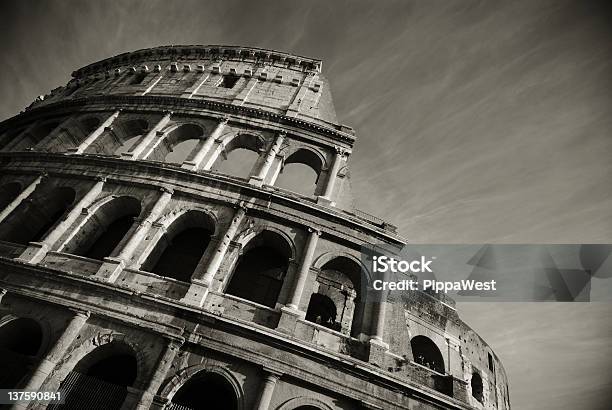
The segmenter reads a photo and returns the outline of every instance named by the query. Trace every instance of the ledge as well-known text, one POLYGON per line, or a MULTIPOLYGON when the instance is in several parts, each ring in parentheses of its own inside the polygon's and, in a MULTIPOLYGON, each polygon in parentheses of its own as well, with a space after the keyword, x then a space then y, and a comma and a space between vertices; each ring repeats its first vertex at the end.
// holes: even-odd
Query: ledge
POLYGON ((116 67, 140 62, 153 59, 178 59, 182 58, 189 59, 202 58, 206 59, 217 58, 229 60, 250 60, 255 61, 262 60, 272 62, 281 62, 288 61, 307 71, 320 73, 322 66, 321 60, 273 50, 254 47, 246 47, 227 45, 168 45, 127 52, 86 65, 72 73, 72 78, 79 78, 95 73, 112 69, 116 67))
POLYGON ((281 125, 296 127, 342 141, 351 147, 357 139, 353 130, 343 125, 330 123, 326 126, 266 110, 206 99, 191 99, 175 96, 146 95, 142 96, 134 95, 95 95, 95 96, 67 99, 47 104, 43 101, 10 118, 0 122, 0 129, 8 129, 14 123, 43 112, 55 109, 82 108, 95 104, 105 104, 117 109, 122 108, 128 110, 132 108, 142 109, 145 105, 154 106, 155 110, 166 110, 177 111, 181 109, 190 109, 209 110, 226 115, 240 115, 251 118, 260 119, 281 125))

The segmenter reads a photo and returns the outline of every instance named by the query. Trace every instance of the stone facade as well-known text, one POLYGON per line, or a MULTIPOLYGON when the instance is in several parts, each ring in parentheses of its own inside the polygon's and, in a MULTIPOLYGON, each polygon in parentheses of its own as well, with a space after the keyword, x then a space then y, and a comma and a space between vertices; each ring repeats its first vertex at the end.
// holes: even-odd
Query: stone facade
POLYGON ((364 268, 359 256, 362 245, 382 244, 399 250, 405 243, 392 225, 353 208, 347 163, 356 139, 352 129, 338 123, 327 83, 318 60, 261 49, 213 46, 172 46, 122 54, 77 70, 68 84, 38 98, 27 110, 0 124, 0 288, 0 361, 9 372, 0 377, 1 387, 68 391, 68 408, 84 408, 82 403, 120 409, 283 409, 510 409, 507 382, 501 362, 484 341, 460 320, 451 300, 442 301, 422 292, 410 292, 401 302, 369 303, 360 292, 364 268), (295 192, 275 186, 276 180, 294 165, 307 166, 317 175, 307 192, 295 192), (219 171, 219 166, 241 149, 256 153, 249 175, 239 177, 219 171))

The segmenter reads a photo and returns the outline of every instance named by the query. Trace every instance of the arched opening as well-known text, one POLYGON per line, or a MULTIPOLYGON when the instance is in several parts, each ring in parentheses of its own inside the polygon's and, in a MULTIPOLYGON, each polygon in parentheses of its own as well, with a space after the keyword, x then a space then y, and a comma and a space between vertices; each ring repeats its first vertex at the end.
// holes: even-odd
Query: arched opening
POLYGON ((143 135, 140 134, 135 136, 129 137, 121 143, 121 145, 115 150, 114 154, 119 155, 131 151, 138 143, 143 136, 143 135))
POLYGON ((63 251, 69 253, 95 259, 101 260, 105 257, 114 255, 119 248, 134 223, 134 219, 138 217, 141 211, 140 201, 132 197, 123 196, 111 200, 99 207, 94 214, 90 216, 85 224, 64 248, 63 251))
POLYGON ((238 399, 235 391, 232 385, 222 375, 212 372, 202 372, 190 378, 175 394, 171 400, 172 405, 169 409, 178 410, 238 410, 238 399))
POLYGON ((116 121, 112 126, 105 129, 103 133, 90 144, 85 151, 85 153, 110 155, 111 154, 119 155, 134 148, 136 145, 147 132, 149 126, 147 121, 143 119, 127 119, 122 121, 116 121))
POLYGON ((343 256, 338 256, 325 263, 321 268, 316 280, 318 284, 318 293, 325 296, 331 300, 337 309, 337 315, 334 319, 334 322, 329 324, 329 328, 348 334, 355 336, 361 332, 361 324, 363 320, 363 306, 360 287, 361 281, 361 268, 359 264, 350 258, 343 256))
POLYGON ((17 182, 12 182, 2 185, 0 188, 0 211, 4 210, 14 199, 18 196, 22 189, 21 184, 17 182))
POLYGON ((138 85, 142 83, 147 76, 148 73, 146 72, 141 71, 137 73, 136 73, 133 75, 131 81, 128 83, 131 85, 138 85))
POLYGON ((114 144, 111 152, 117 155, 131 151, 140 141, 146 133, 148 128, 148 122, 142 119, 132 120, 125 121, 119 125, 118 130, 116 133, 111 132, 107 134, 113 134, 119 138, 114 144))
POLYGON ((0 150, 3 151, 10 151, 10 149, 5 149, 7 148, 11 145, 17 143, 13 140, 24 131, 24 130, 23 126, 19 128, 10 130, 4 133, 0 138, 0 150))
POLYGON ((60 122, 59 120, 53 120, 41 124, 37 126, 30 131, 23 135, 21 140, 13 147, 13 151, 23 150, 34 147, 38 144, 56 128, 59 126, 60 122))
POLYGON ((206 141, 203 139, 204 131, 199 125, 191 124, 183 124, 167 134, 161 142, 157 145, 153 151, 146 159, 174 163, 182 163, 191 156, 194 149, 206 141))
POLYGON ((238 81, 242 78, 238 75, 232 74, 223 75, 222 80, 218 83, 217 87, 225 88, 229 88, 229 89, 233 88, 238 81))
POLYGON ((439 373, 445 374, 445 367, 443 357, 436 344, 426 336, 418 335, 411 339, 411 345, 414 361, 419 364, 427 367, 439 373))
POLYGON ((137 376, 138 366, 133 350, 123 343, 112 342, 95 349, 79 361, 73 370, 60 385, 60 390, 64 392, 65 405, 56 405, 49 407, 65 410, 97 409, 112 410, 119 410, 126 398, 128 386, 133 386, 137 376))
POLYGON ((322 161, 316 154, 309 150, 303 149, 299 149, 288 157, 285 161, 282 169, 274 185, 278 187, 308 196, 315 194, 315 193, 322 167, 322 161))
POLYGON ((159 275, 173 278, 182 281, 189 282, 204 253, 210 242, 211 236, 214 232, 214 225, 209 216, 202 212, 196 211, 189 211, 177 218, 169 227, 164 235, 159 241, 143 265, 142 269, 159 275))
POLYGON ((230 175, 241 178, 247 178, 251 175, 256 164, 259 158, 259 153, 263 148, 263 143, 260 138, 250 134, 240 134, 232 139, 224 148, 211 168, 215 172, 230 175))
POLYGON ((183 163, 187 158, 191 156, 192 151, 198 146, 200 140, 196 139, 190 139, 177 143, 173 148, 164 158, 164 162, 179 164, 183 163))
POLYGON ((325 295, 322 295, 318 293, 315 293, 311 296, 305 318, 306 320, 323 326, 335 330, 339 331, 340 329, 339 323, 336 322, 337 312, 336 306, 332 299, 325 295))
POLYGON ((93 132, 100 124, 100 119, 93 116, 87 116, 67 123, 54 137, 53 140, 49 142, 45 148, 49 152, 64 152, 70 148, 75 148, 93 132))
POLYGON ((479 373, 475 371, 472 375, 470 385, 471 383, 472 396, 477 400, 482 403, 483 399, 483 382, 481 377, 479 373))
POLYGON ((72 188, 66 187, 56 187, 43 189, 29 198, 23 201, 0 225, 0 240, 24 244, 29 242, 41 240, 45 235, 61 218, 73 202, 75 198, 75 192, 72 188))
POLYGON ((82 132, 85 137, 85 138, 94 131, 98 128, 101 122, 99 118, 90 116, 88 117, 83 118, 79 121, 79 125, 82 132))
POLYGON ((42 330, 39 324, 35 320, 27 318, 19 318, 12 320, 0 327, 0 370, 0 388, 17 388, 23 378, 35 365, 38 361, 37 357, 42 344, 42 330))
POLYGON ((274 308, 277 301, 288 266, 291 255, 291 250, 285 239, 277 233, 270 231, 263 231, 252 239, 244 248, 238 259, 234 272, 226 289, 226 293, 263 305, 274 308))

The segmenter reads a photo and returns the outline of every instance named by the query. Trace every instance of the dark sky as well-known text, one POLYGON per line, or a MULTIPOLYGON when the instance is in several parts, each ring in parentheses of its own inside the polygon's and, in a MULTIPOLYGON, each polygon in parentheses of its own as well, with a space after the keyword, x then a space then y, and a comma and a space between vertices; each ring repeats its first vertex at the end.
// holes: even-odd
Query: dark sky
MULTIPOLYGON (((3 26, 0 53, 3 71, 0 81, 0 119, 15 115, 37 96, 65 83, 75 68, 126 51, 167 44, 235 44, 270 48, 323 59, 323 72, 330 80, 339 118, 357 130, 359 140, 351 160, 353 186, 358 207, 396 223, 410 242, 612 243, 612 25, 610 7, 603 1, 380 1, 175 1, 25 1, 0 3, 3 26)), ((612 306, 605 304, 475 304, 459 305, 463 318, 486 338, 500 356, 509 374, 512 403, 514 409, 609 409, 612 401, 612 306)))

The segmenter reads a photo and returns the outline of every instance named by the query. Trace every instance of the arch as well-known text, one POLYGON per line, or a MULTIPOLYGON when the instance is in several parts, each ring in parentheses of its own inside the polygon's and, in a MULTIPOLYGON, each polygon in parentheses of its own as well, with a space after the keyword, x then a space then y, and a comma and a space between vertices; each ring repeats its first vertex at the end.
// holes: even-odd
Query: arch
POLYGON ((353 288, 357 288, 361 281, 361 277, 362 271, 361 266, 353 260, 353 259, 343 255, 337 256, 331 259, 320 267, 321 272, 326 270, 339 272, 346 276, 351 283, 353 288))
POLYGON ((134 223, 134 219, 141 214, 141 205, 139 200, 130 196, 120 196, 110 198, 101 203, 79 230, 63 248, 64 252, 100 260, 108 256, 114 255, 119 248, 134 223))
POLYGON ((126 343, 116 341, 112 341, 94 349, 80 359, 73 369, 62 382, 60 387, 64 392, 66 399, 65 404, 59 408, 67 410, 78 410, 90 407, 91 403, 95 403, 97 407, 111 410, 120 409, 127 395, 127 388, 134 386, 138 376, 139 369, 137 356, 133 348, 126 343))
POLYGON ((361 291, 362 273, 362 266, 352 258, 342 255, 336 255, 325 262, 320 267, 316 280, 318 284, 318 290, 317 294, 323 295, 330 299, 336 307, 338 314, 334 321, 329 323, 327 327, 355 336, 362 332, 362 326, 364 309, 363 296, 361 291))
POLYGON ((39 323, 35 320, 30 318, 16 317, 12 317, 7 320, 2 320, 3 324, 0 327, 0 370, 0 387, 5 388, 16 388, 24 377, 37 362, 43 346, 43 330, 39 323))
POLYGON ((14 128, 7 131, 0 135, 0 150, 5 152, 5 148, 10 148, 10 146, 16 143, 15 138, 20 135, 24 131, 24 127, 20 127, 18 128, 14 128))
POLYGON ((119 155, 132 149, 148 131, 149 125, 148 121, 140 118, 138 119, 130 118, 132 119, 116 120, 111 127, 105 129, 103 133, 85 150, 85 153, 100 154, 114 154, 119 155))
POLYGON ((0 186, 0 211, 4 210, 19 194, 22 190, 22 185, 18 182, 11 182, 0 186))
POLYGON ((202 363, 184 368, 179 371, 162 386, 160 393, 160 397, 166 397, 171 400, 176 394, 191 378, 203 373, 212 373, 224 378, 227 383, 231 386, 237 400, 237 410, 244 410, 244 392, 239 381, 230 371, 225 368, 215 365, 202 363))
POLYGON ((98 117, 94 116, 86 116, 78 120, 78 124, 85 138, 99 127, 101 123, 101 121, 98 117))
POLYGON ((38 144, 56 128, 60 125, 60 120, 56 119, 46 121, 36 126, 32 129, 23 135, 21 141, 18 141, 16 145, 13 148, 13 150, 21 150, 29 148, 32 148, 38 144))
POLYGON ((275 186, 306 195, 313 195, 316 191, 319 180, 324 164, 324 160, 320 154, 307 148, 300 148, 294 152, 284 161, 283 166, 277 179, 274 184, 275 186))
POLYGON ((320 270, 325 265, 332 260, 339 257, 347 259, 351 261, 359 267, 361 275, 360 279, 360 283, 366 284, 371 282, 371 278, 368 269, 362 260, 358 257, 354 255, 344 252, 326 252, 317 257, 312 266, 320 270))
POLYGON ((315 323, 334 330, 341 330, 336 321, 337 313, 337 307, 333 300, 328 296, 317 293, 312 293, 305 316, 305 320, 315 323))
POLYGON ((204 143, 204 130, 200 125, 189 123, 181 124, 175 127, 171 128, 171 131, 165 133, 163 139, 159 141, 147 159, 175 163, 181 163, 191 156, 196 147, 201 143, 204 143))
POLYGON ((473 397, 481 403, 483 402, 483 383, 482 378, 476 370, 472 375, 470 383, 471 389, 471 393, 472 397, 473 397))
POLYGON ((443 356, 438 347, 428 336, 418 335, 413 337, 410 342, 413 354, 414 362, 427 367, 439 373, 444 374, 445 372, 445 366, 443 356))
MULTIPOLYGON (((149 127, 149 125, 147 121, 143 119, 130 119, 118 123, 117 130, 114 134, 118 137, 119 141, 115 141, 112 148, 112 153, 117 154, 121 154, 129 151, 133 149, 143 137, 146 133, 149 127)), ((114 133, 112 132, 108 134, 114 133)))
POLYGON ((331 406, 319 399, 313 397, 302 396, 290 399, 277 408, 277 410, 332 410, 331 406))
POLYGON ((210 169, 216 172, 243 178, 248 177, 252 172, 259 159, 259 154, 265 148, 265 143, 262 137, 258 135, 250 133, 239 133, 241 134, 231 135, 223 139, 220 145, 215 152, 214 161, 210 169))
POLYGON ((223 373, 215 371, 200 371, 192 376, 184 382, 172 396, 171 402, 192 410, 239 410, 240 397, 237 393, 235 386, 231 382, 223 373))
POLYGON ((88 135, 98 128, 101 122, 97 116, 91 115, 84 115, 64 122, 62 126, 50 141, 45 145, 44 149, 49 152, 64 152, 69 149, 78 147, 79 144, 86 139, 88 135))
POLYGON ((45 235, 62 217, 74 201, 76 193, 71 187, 43 187, 21 203, 0 225, 0 240, 24 244, 34 241, 41 240, 45 235))
POLYGON ((196 210, 188 210, 172 220, 166 231, 154 247, 143 265, 142 269, 164 276, 187 282, 189 281, 193 273, 203 256, 210 242, 211 237, 215 230, 214 220, 206 213, 196 210))
POLYGON ((241 252, 226 289, 226 293, 263 305, 274 308, 276 304, 288 268, 291 255, 291 246, 283 236, 271 230, 265 229, 248 241, 241 252))
POLYGON ((290 236, 284 231, 274 226, 261 226, 257 228, 250 227, 246 229, 236 236, 236 242, 240 243, 243 250, 246 247, 252 239, 256 237, 264 231, 268 231, 276 234, 282 238, 284 242, 282 246, 288 246, 289 258, 290 260, 294 260, 296 256, 296 247, 294 242, 290 236))
POLYGON ((213 236, 218 234, 218 220, 216 216, 213 212, 206 208, 202 208, 198 207, 194 208, 179 207, 169 212, 155 221, 156 224, 163 226, 163 228, 167 230, 177 219, 182 217, 184 214, 189 213, 196 212, 203 215, 201 216, 209 220, 211 226, 214 230, 212 233, 213 236))

